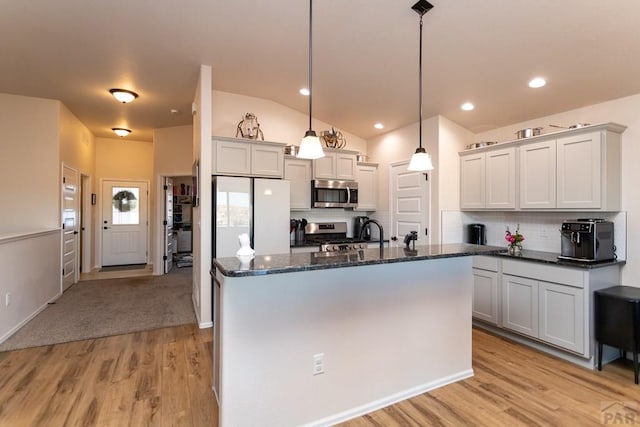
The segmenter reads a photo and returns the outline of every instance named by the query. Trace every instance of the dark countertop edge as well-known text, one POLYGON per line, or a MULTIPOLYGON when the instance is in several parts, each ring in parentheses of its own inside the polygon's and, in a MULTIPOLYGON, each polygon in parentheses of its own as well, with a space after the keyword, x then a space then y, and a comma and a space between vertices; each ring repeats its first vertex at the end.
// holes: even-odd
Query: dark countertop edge
POLYGON ((584 262, 558 259, 559 254, 557 253, 531 250, 523 250, 520 255, 511 255, 506 252, 497 253, 490 255, 496 257, 518 261, 526 261, 554 265, 564 267, 568 267, 588 270, 617 265, 625 265, 627 261, 621 260, 614 260, 599 262, 584 262))
MULTIPOLYGON (((269 268, 245 270, 230 270, 221 265, 215 258, 213 264, 210 274, 215 276, 215 269, 218 269, 225 277, 240 277, 259 276, 271 274, 278 274, 307 271, 353 267, 369 265, 386 264, 405 262, 450 258, 480 255, 493 255, 506 249, 487 246, 479 246, 480 250, 453 252, 429 255, 409 256, 378 259, 371 259, 359 261, 353 261, 337 262, 325 264, 307 264, 296 266, 270 267, 269 268)), ((377 249, 373 248, 367 250, 374 251, 377 249)))

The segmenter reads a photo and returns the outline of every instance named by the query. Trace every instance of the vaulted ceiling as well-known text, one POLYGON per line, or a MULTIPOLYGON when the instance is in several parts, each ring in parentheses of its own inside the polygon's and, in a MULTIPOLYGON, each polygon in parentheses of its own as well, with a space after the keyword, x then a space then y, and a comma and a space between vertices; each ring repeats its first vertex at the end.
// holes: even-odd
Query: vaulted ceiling
MULTIPOLYGON (((200 63, 213 66, 213 89, 269 99, 306 113, 308 100, 297 92, 307 84, 308 48, 308 2, 303 0, 187 0, 109 0, 1 0, 0 5, 0 92, 61 100, 97 136, 113 137, 111 127, 128 127, 134 131, 130 138, 151 141, 152 129, 191 123, 191 107, 200 63), (130 105, 117 104, 107 91, 114 86, 138 91, 140 98, 130 105)), ((476 132, 640 92, 640 2, 636 0, 537 0, 431 0, 435 7, 424 16, 424 118, 440 114, 476 132), (540 75, 548 79, 546 87, 534 90, 527 87, 528 79, 540 75), (474 102, 476 109, 467 113, 459 108, 464 101, 474 102)), ((314 2, 313 60, 314 116, 365 139, 418 120, 418 16, 411 8, 415 0, 318 0, 314 2), (373 129, 374 122, 385 123, 385 131, 373 129)))

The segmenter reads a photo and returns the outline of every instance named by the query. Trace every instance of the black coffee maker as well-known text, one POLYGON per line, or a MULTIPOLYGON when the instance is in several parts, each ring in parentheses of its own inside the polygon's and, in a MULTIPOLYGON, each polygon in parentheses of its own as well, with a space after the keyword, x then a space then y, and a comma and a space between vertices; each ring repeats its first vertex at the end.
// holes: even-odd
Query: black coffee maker
POLYGON ((486 245, 486 241, 485 226, 484 224, 468 224, 467 227, 467 238, 466 242, 468 243, 480 245, 486 245))
POLYGON ((360 236, 362 230, 362 237, 364 240, 371 240, 371 231, 370 224, 363 225, 370 219, 366 216, 355 216, 354 219, 354 232, 353 237, 357 240, 360 236), (364 226, 364 232, 363 230, 364 226))

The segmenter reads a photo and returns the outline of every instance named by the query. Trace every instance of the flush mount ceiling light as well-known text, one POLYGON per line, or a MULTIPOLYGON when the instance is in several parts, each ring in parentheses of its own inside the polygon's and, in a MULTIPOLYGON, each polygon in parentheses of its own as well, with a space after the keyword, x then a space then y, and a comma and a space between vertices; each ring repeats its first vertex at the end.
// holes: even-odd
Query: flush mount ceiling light
POLYGON ((461 109, 465 111, 470 111, 474 109, 475 107, 473 103, 469 102, 466 102, 461 105, 461 109))
POLYGON ((128 135, 132 132, 130 129, 122 128, 112 128, 112 131, 117 135, 121 137, 124 137, 128 135))
POLYGON ((419 57, 419 146, 411 158, 408 168, 409 171, 427 171, 433 169, 432 161, 430 156, 422 146, 422 42, 423 16, 434 6, 425 0, 421 0, 412 6, 413 10, 420 15, 420 22, 419 26, 420 30, 419 57))
POLYGON ((297 157, 305 159, 317 159, 325 156, 321 143, 315 132, 312 128, 312 8, 312 0, 309 0, 309 67, 308 72, 309 82, 308 86, 309 96, 309 127, 305 134, 304 138, 302 139, 297 157))
POLYGON ((129 103, 136 99, 138 96, 138 94, 132 91, 131 91, 124 89, 110 89, 109 92, 113 95, 115 99, 122 103, 129 103))
POLYGON ((528 86, 532 88, 540 88, 546 85, 546 81, 544 78, 540 77, 535 77, 537 78, 534 78, 528 82, 528 86))
POLYGON ((384 129, 384 125, 381 123, 375 123, 374 126, 374 128, 379 129, 384 129))

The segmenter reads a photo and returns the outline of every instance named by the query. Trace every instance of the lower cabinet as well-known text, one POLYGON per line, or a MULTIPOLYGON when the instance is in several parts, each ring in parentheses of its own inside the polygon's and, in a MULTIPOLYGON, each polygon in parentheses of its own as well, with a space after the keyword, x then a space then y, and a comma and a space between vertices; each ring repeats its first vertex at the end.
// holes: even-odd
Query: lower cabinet
POLYGON ((472 314, 474 318, 496 325, 499 325, 499 282, 497 264, 497 260, 486 257, 474 257, 473 266, 473 273, 474 281, 473 289, 472 314))
POLYGON ((474 257, 473 266, 474 287, 473 292, 473 318, 501 329, 512 332, 578 355, 583 358, 592 359, 595 353, 594 334, 591 326, 593 321, 593 291, 620 284, 620 266, 616 265, 590 268, 569 267, 522 260, 503 259, 499 257, 474 257))

